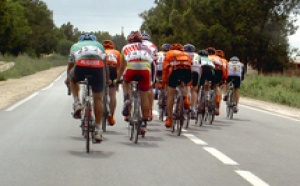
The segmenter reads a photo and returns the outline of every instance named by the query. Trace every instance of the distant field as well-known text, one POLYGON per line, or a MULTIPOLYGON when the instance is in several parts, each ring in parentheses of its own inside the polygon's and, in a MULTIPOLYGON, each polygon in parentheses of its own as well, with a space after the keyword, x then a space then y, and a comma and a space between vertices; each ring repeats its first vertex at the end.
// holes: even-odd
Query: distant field
POLYGON ((300 81, 299 77, 294 76, 290 77, 279 75, 272 75, 268 76, 260 75, 245 75, 245 79, 242 83, 241 88, 241 95, 247 97, 258 99, 266 101, 273 102, 293 107, 300 108, 300 81))
POLYGON ((0 73, 0 81, 2 81, 11 78, 17 78, 33 74, 39 71, 41 71, 49 69, 52 67, 67 65, 67 58, 64 56, 57 55, 53 55, 45 57, 38 59, 34 59, 23 55, 18 57, 4 56, 0 56, 0 61, 10 62, 14 62, 14 66, 7 70, 0 73))

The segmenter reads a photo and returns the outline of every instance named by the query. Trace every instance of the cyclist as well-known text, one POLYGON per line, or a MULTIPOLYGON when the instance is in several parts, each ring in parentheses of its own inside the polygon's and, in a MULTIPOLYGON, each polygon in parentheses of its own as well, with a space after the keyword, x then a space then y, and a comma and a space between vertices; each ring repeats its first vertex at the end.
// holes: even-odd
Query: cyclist
MULTIPOLYGON (((151 52, 151 55, 153 55, 153 59, 154 59, 152 63, 151 64, 151 84, 153 87, 155 82, 156 68, 156 55, 158 51, 157 47, 150 41, 151 39, 150 35, 144 30, 142 32, 141 30, 142 40, 143 38, 142 43, 150 48, 151 52)), ((153 118, 152 111, 154 100, 154 93, 152 88, 150 89, 149 90, 149 98, 148 98, 150 106, 149 115, 149 121, 152 121, 153 118)))
POLYGON ((142 113, 143 121, 141 134, 145 133, 147 124, 150 107, 149 100, 148 101, 149 95, 149 90, 151 87, 151 64, 154 59, 151 51, 148 46, 142 44, 142 34, 138 31, 131 31, 127 38, 128 44, 123 47, 121 54, 121 60, 120 69, 117 76, 117 80, 118 82, 123 74, 123 79, 124 105, 122 113, 125 117, 129 115, 130 95, 129 96, 130 91, 129 86, 130 88, 130 82, 133 81, 136 75, 141 76, 141 78, 139 81, 139 86, 141 102, 142 113))
POLYGON ((196 105, 198 93, 199 75, 200 69, 200 65, 199 61, 200 59, 199 55, 195 52, 195 46, 191 44, 187 44, 183 46, 185 52, 188 53, 192 60, 192 89, 190 90, 189 91, 191 95, 191 117, 193 120, 196 116, 196 105))
POLYGON ((208 58, 212 60, 215 66, 215 76, 214 85, 215 95, 216 101, 215 99, 216 105, 216 113, 214 113, 218 116, 220 113, 220 109, 221 91, 220 86, 222 82, 223 74, 224 69, 222 61, 220 57, 216 55, 216 51, 215 48, 211 47, 209 47, 207 48, 208 54, 208 58))
POLYGON ((222 70, 223 70, 222 76, 222 80, 220 84, 221 92, 220 90, 221 97, 219 98, 222 98, 222 89, 225 89, 225 93, 226 91, 226 82, 228 75, 228 69, 227 71, 228 66, 228 62, 225 57, 225 53, 222 50, 218 49, 220 50, 216 50, 216 55, 220 57, 221 59, 222 64, 223 62, 223 66, 222 70))
MULTIPOLYGON (((236 102, 233 108, 235 113, 239 112, 238 111, 239 95, 239 90, 241 83, 244 79, 244 67, 243 63, 241 63, 238 57, 234 56, 232 57, 231 57, 228 63, 228 75, 227 82, 233 81, 234 87, 235 98, 236 102)), ((228 101, 227 100, 228 95, 227 90, 224 97, 224 101, 228 101)), ((226 87, 226 91, 227 89, 228 91, 228 87, 226 87)))
MULTIPOLYGON (((207 95, 209 89, 213 89, 214 85, 215 75, 215 70, 214 72, 215 67, 214 63, 208 58, 208 54, 207 50, 206 50, 202 49, 204 50, 199 50, 198 53, 200 57, 200 65, 201 63, 200 72, 200 76, 199 87, 204 86, 204 95, 207 95), (211 83, 211 87, 209 87, 209 80, 211 83)), ((203 113, 205 109, 204 105, 200 105, 200 111, 203 113)))
POLYGON ((180 81, 184 83, 184 88, 183 92, 184 100, 184 108, 188 109, 189 107, 190 109, 190 103, 187 96, 187 90, 189 85, 191 81, 191 70, 192 60, 190 56, 186 53, 183 51, 183 47, 182 45, 178 43, 173 43, 175 44, 172 44, 169 51, 165 53, 165 58, 163 66, 162 83, 163 88, 166 84, 168 85, 167 90, 168 94, 167 101, 167 113, 168 117, 166 121, 165 125, 167 128, 172 127, 173 117, 172 118, 173 112, 174 96, 176 91, 176 87, 180 81))
MULTIPOLYGON (((103 47, 104 45, 106 56, 106 63, 109 69, 109 73, 111 82, 113 82, 113 80, 117 78, 117 71, 119 70, 120 64, 120 53, 117 49, 116 51, 113 41, 109 40, 106 40, 102 41, 102 43, 103 47)), ((114 115, 114 114, 116 107, 116 86, 114 83, 110 83, 109 88, 110 106, 110 115, 108 118, 108 122, 111 126, 115 124, 114 115)))
POLYGON ((71 47, 70 52, 68 67, 68 73, 71 79, 70 84, 71 91, 74 98, 74 102, 73 106, 74 112, 73 117, 77 119, 81 119, 81 114, 82 106, 79 99, 79 93, 80 87, 78 83, 79 81, 83 81, 86 75, 92 75, 90 81, 92 88, 92 92, 94 104, 95 126, 95 138, 96 142, 101 142, 103 138, 102 137, 102 131, 100 131, 101 120, 102 114, 102 101, 104 84, 106 83, 106 79, 108 76, 107 70, 104 70, 105 66, 105 53, 104 48, 101 43, 99 43, 94 35, 90 34, 84 34, 79 37, 78 42, 71 47))

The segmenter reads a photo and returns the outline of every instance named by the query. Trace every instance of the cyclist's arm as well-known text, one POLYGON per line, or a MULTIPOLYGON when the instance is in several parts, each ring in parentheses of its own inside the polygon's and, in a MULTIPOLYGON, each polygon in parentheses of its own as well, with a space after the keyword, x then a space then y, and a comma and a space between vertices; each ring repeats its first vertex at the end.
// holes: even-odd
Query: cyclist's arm
POLYGON ((121 58, 120 67, 119 71, 117 75, 117 80, 118 82, 121 78, 121 77, 123 74, 127 64, 124 58, 124 56, 125 55, 121 54, 121 58))

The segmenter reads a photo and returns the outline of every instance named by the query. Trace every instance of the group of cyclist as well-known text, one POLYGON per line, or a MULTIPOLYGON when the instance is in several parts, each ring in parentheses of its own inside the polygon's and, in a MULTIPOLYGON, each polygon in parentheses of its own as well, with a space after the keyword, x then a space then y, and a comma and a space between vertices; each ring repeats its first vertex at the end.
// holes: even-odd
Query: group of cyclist
MULTIPOLYGON (((110 40, 104 40, 101 44, 93 34, 84 34, 78 38, 78 42, 71 47, 67 72, 68 74, 66 84, 69 85, 74 99, 73 107, 74 111, 73 118, 81 118, 82 105, 79 96, 79 81, 83 81, 86 75, 91 75, 90 83, 91 83, 94 107, 95 123, 95 140, 100 143, 103 139, 102 132, 100 128, 102 116, 102 106, 103 90, 108 87, 110 99, 110 115, 107 122, 111 125, 115 124, 114 116, 116 107, 116 86, 122 79, 124 102, 122 113, 127 122, 130 111, 130 81, 139 81, 138 87, 140 91, 142 118, 142 128, 141 133, 146 133, 147 122, 153 119, 152 112, 153 104, 159 90, 166 89, 167 95, 167 119, 165 125, 167 128, 172 127, 173 121, 172 113, 176 88, 179 84, 183 84, 184 109, 190 109, 192 118, 195 118, 197 99, 200 86, 204 86, 205 91, 211 89, 215 91, 216 115, 220 115, 220 104, 222 96, 221 85, 227 90, 226 82, 233 80, 236 93, 237 96, 235 110, 237 112, 239 97, 238 91, 241 83, 244 77, 244 66, 236 56, 230 58, 229 63, 225 58, 224 52, 211 47, 196 52, 194 45, 190 44, 183 45, 179 43, 169 44, 163 44, 160 51, 150 40, 150 35, 145 31, 131 31, 127 38, 127 43, 120 52, 115 49, 114 43, 110 40)), ((228 97, 225 92, 224 101, 228 97)), ((200 106, 200 110, 205 108, 200 106)))

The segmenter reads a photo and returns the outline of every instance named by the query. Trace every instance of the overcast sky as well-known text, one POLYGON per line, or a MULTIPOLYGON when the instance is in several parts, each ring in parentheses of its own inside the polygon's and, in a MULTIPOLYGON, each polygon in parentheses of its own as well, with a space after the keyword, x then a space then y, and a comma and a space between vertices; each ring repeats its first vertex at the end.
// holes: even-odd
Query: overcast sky
MULTIPOLYGON (((143 20, 137 15, 140 13, 151 8, 155 5, 153 0, 43 0, 47 5, 49 10, 53 10, 53 17, 55 25, 58 27, 69 22, 76 27, 81 31, 106 31, 113 35, 117 34, 121 34, 122 27, 126 36, 132 30, 138 30, 143 20)), ((292 46, 300 48, 300 27, 296 34, 289 37, 290 43, 292 46)), ((300 25, 300 20, 298 20, 298 25, 300 25)))

